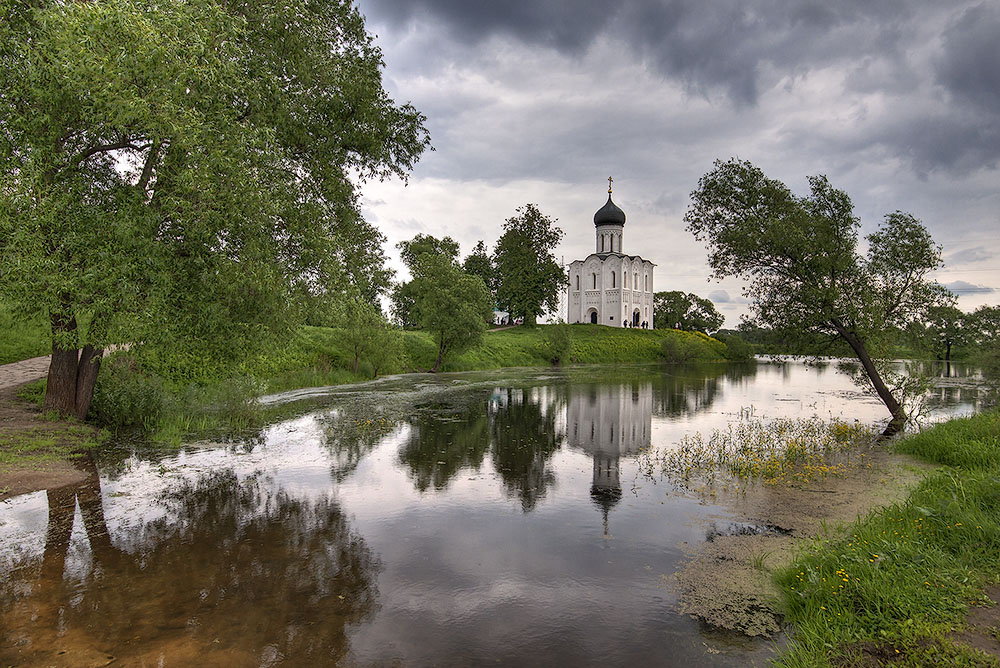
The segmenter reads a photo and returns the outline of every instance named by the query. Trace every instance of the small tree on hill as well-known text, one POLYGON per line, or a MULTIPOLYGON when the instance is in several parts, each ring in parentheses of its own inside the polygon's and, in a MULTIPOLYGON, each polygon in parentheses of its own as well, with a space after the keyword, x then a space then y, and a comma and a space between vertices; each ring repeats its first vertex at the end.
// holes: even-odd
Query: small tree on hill
MULTIPOLYGON (((425 254, 440 256, 453 265, 457 260, 459 249, 458 243, 450 237, 437 238, 430 235, 418 234, 412 239, 397 243, 402 260, 409 270, 412 277, 416 277, 418 273, 418 259, 425 254)), ((404 328, 417 328, 420 322, 414 309, 417 285, 412 281, 397 284, 391 292, 390 297, 395 320, 404 328)))
POLYGON ((716 331, 724 323, 724 318, 709 299, 699 297, 693 294, 680 291, 666 291, 654 293, 654 328, 699 331, 707 334, 716 331))
POLYGON ((507 220, 503 226, 503 232, 494 251, 494 265, 497 301, 499 306, 509 312, 512 319, 523 318, 526 325, 533 326, 538 316, 558 309, 560 293, 567 280, 564 272, 551 252, 563 237, 563 231, 554 225, 554 220, 541 213, 536 205, 530 203, 517 209, 517 215, 507 220))
POLYGON ((716 161, 714 168, 700 179, 685 217, 689 232, 708 244, 709 262, 715 277, 739 276, 750 280, 745 292, 760 324, 790 331, 817 332, 845 339, 857 356, 869 383, 892 415, 883 436, 896 434, 908 420, 900 396, 886 382, 887 367, 877 358, 884 336, 920 316, 929 306, 946 301, 946 290, 926 278, 928 273, 941 265, 940 250, 921 223, 912 216, 898 211, 887 216, 879 230, 867 237, 869 247, 866 257, 856 251, 859 221, 854 215, 849 195, 832 187, 824 176, 809 177, 810 195, 803 197, 795 196, 783 183, 766 177, 761 170, 748 162, 734 159, 727 162, 716 161))
POLYGON ((437 373, 448 356, 461 352, 479 343, 492 315, 492 306, 489 293, 481 278, 464 273, 456 264, 440 254, 426 253, 417 258, 414 278, 411 282, 414 298, 414 315, 421 328, 433 333, 438 349, 437 356, 431 371, 437 373))

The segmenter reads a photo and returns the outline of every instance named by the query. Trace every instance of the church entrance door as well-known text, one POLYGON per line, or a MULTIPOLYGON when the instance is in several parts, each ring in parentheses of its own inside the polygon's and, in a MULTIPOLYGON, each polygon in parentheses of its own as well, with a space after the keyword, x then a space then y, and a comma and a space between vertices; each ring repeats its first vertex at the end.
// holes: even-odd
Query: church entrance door
POLYGON ((595 311, 591 311, 590 316, 590 323, 593 324, 597 324, 598 320, 598 316, 596 310, 595 311))
POLYGON ((638 327, 640 323, 640 313, 637 308, 633 313, 632 322, 633 327, 638 327))

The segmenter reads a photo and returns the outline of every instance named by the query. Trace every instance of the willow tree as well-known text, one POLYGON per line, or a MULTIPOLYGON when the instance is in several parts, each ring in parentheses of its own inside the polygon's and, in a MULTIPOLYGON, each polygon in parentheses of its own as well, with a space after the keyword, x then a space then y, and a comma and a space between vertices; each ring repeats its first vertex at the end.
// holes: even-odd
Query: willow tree
MULTIPOLYGON (((0 264, 0 295, 23 315, 44 311, 52 327, 53 345, 45 407, 85 417, 104 348, 112 343, 190 348, 196 358, 238 361, 252 345, 295 320, 299 296, 335 291, 353 276, 381 279, 380 234, 359 216, 354 179, 404 177, 429 144, 422 115, 409 105, 396 105, 382 88, 381 57, 351 0, 207 1, 156 0, 34 1, 0 0, 0 264)), ((355 286, 370 297, 379 286, 355 286)))
POLYGON ((685 217, 689 232, 708 245, 709 261, 715 277, 739 276, 749 281, 744 293, 750 300, 757 323, 786 331, 811 332, 843 338, 855 353, 872 388, 892 415, 883 435, 896 434, 908 420, 900 395, 885 382, 885 366, 878 358, 885 335, 919 317, 931 305, 946 298, 946 291, 926 276, 941 265, 940 250, 918 219, 901 211, 886 215, 879 229, 867 237, 867 254, 861 255, 857 249, 860 223, 847 194, 832 187, 825 176, 809 177, 810 195, 797 197, 782 182, 767 178, 761 170, 748 162, 734 159, 715 163, 713 170, 701 178, 685 217))

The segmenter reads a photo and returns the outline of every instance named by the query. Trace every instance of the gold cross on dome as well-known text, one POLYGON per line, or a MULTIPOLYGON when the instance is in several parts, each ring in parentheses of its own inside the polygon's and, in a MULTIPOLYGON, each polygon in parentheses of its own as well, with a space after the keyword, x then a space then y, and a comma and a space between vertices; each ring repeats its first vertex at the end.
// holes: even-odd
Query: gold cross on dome
POLYGON ((612 192, 612 187, 613 179, 610 175, 608 178, 609 186, 608 193, 611 194, 612 192))

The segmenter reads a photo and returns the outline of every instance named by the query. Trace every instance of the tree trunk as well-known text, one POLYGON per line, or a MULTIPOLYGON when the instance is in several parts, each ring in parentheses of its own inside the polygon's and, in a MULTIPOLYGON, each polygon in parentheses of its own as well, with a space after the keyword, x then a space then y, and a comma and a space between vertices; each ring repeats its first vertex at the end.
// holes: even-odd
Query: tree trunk
POLYGON ((53 346, 46 387, 46 393, 43 403, 43 411, 55 411, 62 417, 75 417, 82 421, 86 418, 92 400, 103 351, 89 344, 82 349, 75 348, 63 349, 57 343, 57 334, 76 333, 77 325, 74 317, 67 318, 52 316, 53 346))
POLYGON ((76 417, 82 421, 86 419, 91 404, 104 350, 98 349, 88 343, 82 350, 78 365, 76 381, 76 417))
POLYGON ((64 416, 76 415, 76 389, 78 365, 78 348, 62 349, 57 342, 59 334, 76 333, 77 325, 74 317, 67 318, 51 314, 50 319, 53 338, 51 359, 47 379, 46 392, 43 404, 44 411, 55 411, 64 416))
POLYGON ((430 370, 433 374, 438 372, 442 363, 445 351, 445 347, 442 343, 439 347, 438 355, 433 367, 430 370))
POLYGON ((855 352, 875 390, 877 394, 889 411, 891 416, 891 420, 881 435, 882 438, 889 438, 901 431, 907 420, 905 412, 902 406, 892 394, 879 374, 862 340, 842 323, 836 319, 831 322, 838 332, 848 343, 855 352))

